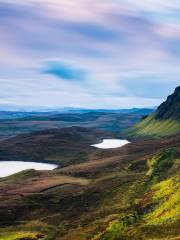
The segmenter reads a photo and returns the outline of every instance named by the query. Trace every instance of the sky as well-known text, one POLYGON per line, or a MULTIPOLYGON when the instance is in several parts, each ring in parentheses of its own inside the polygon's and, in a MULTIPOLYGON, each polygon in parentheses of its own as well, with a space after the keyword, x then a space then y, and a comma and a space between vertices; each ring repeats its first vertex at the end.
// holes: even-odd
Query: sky
POLYGON ((112 108, 150 107, 156 106, 166 99, 167 95, 171 94, 176 86, 180 85, 180 0, 72 0, 0 0, 0 106, 15 106, 27 108, 32 107, 53 107, 112 108))

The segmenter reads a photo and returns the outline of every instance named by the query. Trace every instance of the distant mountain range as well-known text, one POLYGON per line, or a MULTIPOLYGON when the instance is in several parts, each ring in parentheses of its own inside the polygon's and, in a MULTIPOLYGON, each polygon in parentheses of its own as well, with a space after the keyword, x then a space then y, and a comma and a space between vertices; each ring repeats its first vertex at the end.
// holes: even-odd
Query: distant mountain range
POLYGON ((134 109, 106 110, 100 110, 78 109, 69 109, 62 111, 38 112, 30 112, 4 111, 0 111, 0 139, 6 137, 20 134, 25 133, 30 133, 34 131, 44 130, 49 129, 57 129, 67 127, 77 126, 89 128, 94 128, 109 132, 113 134, 118 134, 124 129, 131 127, 138 122, 144 117, 154 111, 154 109, 142 109, 132 108, 134 109))
POLYGON ((51 113, 49 112, 56 113, 78 113, 97 112, 111 112, 126 113, 130 113, 138 111, 143 111, 147 113, 148 113, 152 111, 157 108, 155 106, 144 108, 140 108, 118 109, 100 109, 82 108, 64 107, 65 108, 53 107, 35 107, 31 106, 25 107, 24 106, 12 105, 0 104, 0 113, 8 113, 14 115, 12 114, 19 113, 23 114, 29 113, 33 114, 34 113, 51 113))

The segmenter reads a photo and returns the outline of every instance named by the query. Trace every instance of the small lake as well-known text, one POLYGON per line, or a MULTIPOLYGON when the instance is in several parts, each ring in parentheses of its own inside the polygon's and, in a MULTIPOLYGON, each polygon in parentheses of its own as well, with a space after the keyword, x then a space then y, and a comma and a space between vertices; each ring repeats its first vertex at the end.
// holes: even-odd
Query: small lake
POLYGON ((91 145, 91 146, 102 149, 107 149, 118 148, 123 146, 129 143, 130 143, 130 142, 126 140, 116 139, 105 139, 101 142, 102 143, 96 144, 91 145))
POLYGON ((32 162, 14 161, 4 161, 0 162, 0 177, 6 177, 19 172, 30 169, 39 170, 52 170, 58 167, 58 166, 54 164, 40 163, 32 162))

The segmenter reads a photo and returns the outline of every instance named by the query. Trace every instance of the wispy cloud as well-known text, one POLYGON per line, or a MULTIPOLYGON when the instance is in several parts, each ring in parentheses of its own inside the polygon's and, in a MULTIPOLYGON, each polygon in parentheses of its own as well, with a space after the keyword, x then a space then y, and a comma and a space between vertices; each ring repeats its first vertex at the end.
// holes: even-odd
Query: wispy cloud
POLYGON ((180 7, 179 0, 149 0, 145 1, 135 0, 106 0, 102 1, 88 0, 45 0, 0 0, 0 93, 5 100, 7 88, 1 79, 6 79, 12 90, 11 101, 7 93, 7 100, 18 103, 30 102, 27 95, 32 96, 34 105, 38 105, 43 96, 52 93, 52 100, 48 99, 49 104, 79 105, 84 104, 89 105, 88 101, 98 107, 96 102, 99 95, 98 104, 116 106, 116 100, 120 107, 131 103, 131 98, 135 99, 134 104, 138 105, 139 99, 143 99, 143 102, 149 105, 166 97, 178 83, 180 56, 180 20, 179 13, 180 7), (44 81, 46 87, 40 88, 38 94, 29 86, 30 82, 34 86, 42 85, 44 81), (161 88, 161 93, 154 91, 149 91, 150 88, 155 89, 161 88), (17 79, 22 79, 24 83, 19 85, 17 79), (74 92, 79 92, 78 98, 74 92))

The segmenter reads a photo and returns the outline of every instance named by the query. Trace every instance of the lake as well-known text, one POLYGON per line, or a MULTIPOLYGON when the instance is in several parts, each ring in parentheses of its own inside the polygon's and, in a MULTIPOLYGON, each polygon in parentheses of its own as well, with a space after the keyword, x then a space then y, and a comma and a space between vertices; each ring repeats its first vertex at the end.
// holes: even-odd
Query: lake
POLYGON ((24 170, 32 169, 37 170, 52 170, 58 167, 58 166, 54 164, 42 163, 31 162, 15 161, 4 161, 0 162, 0 177, 6 177, 16 173, 20 172, 24 170))
MULTIPOLYGON (((45 163, 30 162, 16 161, 4 161, 0 162, 0 178, 2 177, 6 177, 19 172, 30 169, 41 170, 52 170, 58 167, 58 165, 45 163)), ((102 149, 107 149, 118 148, 130 143, 129 141, 120 139, 103 139, 101 143, 91 145, 91 146, 102 149)))
POLYGON ((126 140, 116 139, 102 139, 104 140, 100 143, 91 145, 91 146, 102 149, 107 149, 118 148, 123 146, 129 143, 130 143, 130 142, 126 140))

